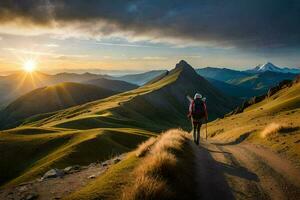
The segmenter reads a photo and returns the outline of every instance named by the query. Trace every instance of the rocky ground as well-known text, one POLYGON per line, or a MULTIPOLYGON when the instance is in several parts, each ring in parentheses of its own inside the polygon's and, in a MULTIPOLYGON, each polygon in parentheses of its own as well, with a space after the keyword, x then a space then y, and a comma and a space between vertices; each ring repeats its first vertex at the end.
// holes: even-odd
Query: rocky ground
POLYGON ((36 199, 47 200, 60 199, 75 191, 80 188, 84 186, 107 170, 111 166, 117 163, 123 159, 125 155, 124 154, 114 158, 101 163, 92 163, 87 166, 82 166, 76 165, 67 167, 64 169, 52 169, 47 172, 41 177, 35 180, 28 182, 23 183, 15 187, 11 188, 7 188, 0 190, 0 199, 15 200, 31 200, 36 199))

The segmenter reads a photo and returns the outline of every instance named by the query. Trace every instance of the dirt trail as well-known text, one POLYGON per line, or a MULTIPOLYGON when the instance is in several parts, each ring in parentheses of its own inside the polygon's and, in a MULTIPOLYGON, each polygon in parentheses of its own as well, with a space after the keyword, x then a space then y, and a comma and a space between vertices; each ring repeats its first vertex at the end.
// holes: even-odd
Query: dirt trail
POLYGON ((300 170, 296 168, 288 161, 271 151, 262 147, 256 145, 245 143, 244 144, 228 145, 204 142, 199 147, 192 145, 196 153, 197 171, 199 190, 199 199, 278 199, 282 200, 287 199, 300 199, 300 170))
POLYGON ((107 169, 98 165, 91 165, 86 168, 72 174, 67 175, 62 178, 56 178, 48 179, 44 181, 36 180, 20 184, 16 187, 10 188, 4 190, 0 190, 0 199, 20 200, 29 198, 30 195, 32 199, 46 199, 44 200, 60 199, 65 196, 71 193, 84 186, 92 180, 87 177, 92 176, 97 177, 107 169))
POLYGON ((117 158, 119 163, 127 154, 123 154, 118 156, 104 162, 100 163, 92 163, 87 166, 81 166, 79 171, 74 171, 73 173, 67 174, 61 178, 51 178, 43 180, 38 179, 28 182, 26 182, 14 187, 7 188, 0 190, 0 200, 19 200, 32 199, 46 200, 61 199, 66 196, 81 188, 85 186, 92 181, 97 177, 102 175, 106 170, 116 163, 117 158))
MULTIPOLYGON (((260 146, 244 142, 239 144, 224 144, 209 142, 202 142, 199 147, 191 143, 196 155, 196 159, 198 187, 198 199, 205 200, 223 199, 221 200, 236 199, 278 199, 282 200, 289 199, 293 200, 300 199, 300 170, 291 163, 273 152, 260 146)), ((37 180, 19 185, 13 188, 8 188, 4 190, 0 190, 0 199, 24 199, 32 194, 37 194, 38 199, 59 199, 77 190, 93 180, 89 178, 92 175, 99 176, 109 168, 114 162, 114 158, 105 162, 109 165, 104 167, 103 164, 94 164, 84 167, 78 172, 66 175, 62 178, 47 179, 41 182, 37 180)), ((123 157, 122 155, 118 157, 121 161, 123 157)))

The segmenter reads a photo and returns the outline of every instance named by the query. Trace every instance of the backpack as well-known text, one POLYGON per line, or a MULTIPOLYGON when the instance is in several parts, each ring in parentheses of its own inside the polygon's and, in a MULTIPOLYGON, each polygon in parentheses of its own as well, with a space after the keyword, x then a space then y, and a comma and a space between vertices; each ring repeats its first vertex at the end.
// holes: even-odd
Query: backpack
POLYGON ((204 103, 202 100, 203 99, 197 98, 199 99, 195 99, 193 102, 192 107, 192 117, 195 119, 200 119, 204 117, 205 116, 204 103))

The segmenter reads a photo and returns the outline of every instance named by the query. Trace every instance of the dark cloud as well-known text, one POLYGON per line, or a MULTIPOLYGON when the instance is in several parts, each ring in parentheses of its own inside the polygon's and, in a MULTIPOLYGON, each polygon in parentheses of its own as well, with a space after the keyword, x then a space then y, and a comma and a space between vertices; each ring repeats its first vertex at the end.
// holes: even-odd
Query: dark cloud
MULTIPOLYGON (((39 25, 50 25, 54 21, 63 24, 78 22, 92 24, 98 22, 102 22, 106 24, 105 28, 90 27, 90 31, 94 33, 108 34, 116 32, 128 31, 136 35, 146 36, 150 36, 154 38, 171 38, 189 40, 203 42, 211 42, 220 45, 232 45, 244 48, 262 47, 269 48, 300 47, 300 0, 294 0, 191 0, 187 1, 181 0, 109 0, 7 0, 1 0, 0 5, 0 19, 2 22, 16 19, 23 19, 39 25)), ((88 26, 83 26, 88 30, 88 26)))

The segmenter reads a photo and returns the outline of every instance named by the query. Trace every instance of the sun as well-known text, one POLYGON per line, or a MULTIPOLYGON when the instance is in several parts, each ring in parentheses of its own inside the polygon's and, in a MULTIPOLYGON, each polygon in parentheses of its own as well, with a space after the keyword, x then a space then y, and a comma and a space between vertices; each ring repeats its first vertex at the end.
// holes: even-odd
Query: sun
POLYGON ((30 60, 25 61, 23 65, 23 69, 27 72, 31 72, 30 73, 35 71, 36 70, 36 66, 37 64, 35 60, 30 59, 30 60))

